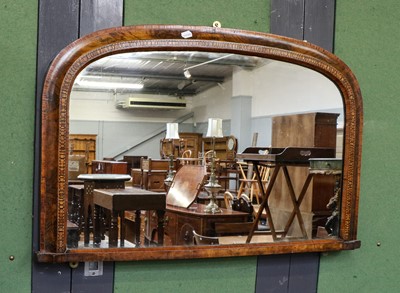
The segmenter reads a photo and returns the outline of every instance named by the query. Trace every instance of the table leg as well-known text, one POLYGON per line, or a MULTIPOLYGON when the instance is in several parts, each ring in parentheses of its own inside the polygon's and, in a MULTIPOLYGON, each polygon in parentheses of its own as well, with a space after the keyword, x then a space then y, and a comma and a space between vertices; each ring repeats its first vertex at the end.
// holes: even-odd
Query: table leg
POLYGON ((157 217, 158 225, 157 229, 158 237, 158 245, 162 246, 164 241, 164 218, 165 210, 157 210, 157 217))
POLYGON ((84 184, 84 207, 85 211, 84 212, 85 216, 84 220, 85 224, 84 231, 84 246, 88 246, 89 244, 91 228, 94 224, 94 213, 93 194, 93 190, 95 187, 95 183, 91 181, 85 181, 84 184))
MULTIPOLYGON (((87 193, 89 193, 87 191, 89 187, 85 183, 84 192, 84 200, 83 198, 84 206, 84 217, 83 222, 84 220, 84 245, 85 247, 89 246, 90 233, 89 212, 89 201, 87 193)), ((94 212, 92 211, 91 211, 92 213, 94 212)))
POLYGON ((311 174, 308 175, 298 198, 297 200, 296 197, 292 183, 286 166, 284 166, 283 169, 286 181, 289 189, 289 193, 293 204, 293 210, 288 220, 283 233, 282 237, 285 237, 288 232, 289 229, 293 222, 295 216, 297 216, 300 227, 301 230, 304 238, 308 238, 303 219, 299 208, 307 190, 312 178, 311 174))
POLYGON ((261 178, 258 168, 258 164, 255 167, 257 178, 260 188, 262 194, 263 200, 258 211, 251 230, 247 238, 246 243, 250 243, 255 230, 258 226, 258 223, 261 217, 263 211, 265 208, 266 212, 267 218, 273 240, 276 241, 277 239, 276 233, 270 209, 269 208, 268 200, 273 186, 276 180, 280 167, 279 165, 275 166, 272 174, 266 192, 264 189, 261 178))
POLYGON ((118 212, 114 211, 111 211, 111 217, 109 233, 109 247, 117 247, 118 245, 118 212))
POLYGON ((101 207, 94 205, 93 212, 92 210, 93 216, 93 246, 95 247, 99 247, 101 243, 101 227, 100 221, 101 223, 100 215, 100 211, 101 207))
POLYGON ((120 247, 124 247, 125 235, 126 228, 125 211, 121 211, 120 213, 119 211, 120 223, 120 247))
POLYGON ((84 231, 84 226, 83 226, 85 222, 84 221, 85 217, 84 219, 85 210, 84 212, 85 207, 84 196, 84 190, 80 190, 79 192, 78 205, 78 221, 79 233, 83 231, 84 231))
POLYGON ((135 241, 136 247, 139 247, 141 243, 140 238, 141 220, 141 210, 136 210, 135 213, 135 241))

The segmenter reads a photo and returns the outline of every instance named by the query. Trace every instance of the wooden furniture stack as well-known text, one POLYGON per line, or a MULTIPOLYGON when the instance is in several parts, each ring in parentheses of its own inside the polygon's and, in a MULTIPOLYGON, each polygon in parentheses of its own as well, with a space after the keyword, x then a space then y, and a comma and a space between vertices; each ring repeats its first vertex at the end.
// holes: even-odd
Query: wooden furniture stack
POLYGON ((84 158, 84 162, 86 170, 82 170, 84 171, 80 174, 91 172, 91 162, 96 159, 96 142, 97 134, 69 134, 69 146, 70 156, 74 156, 76 158, 84 158))
MULTIPOLYGON (((274 117, 272 123, 272 147, 323 147, 336 149, 337 127, 337 119, 340 114, 332 113, 323 113, 318 112, 312 113, 281 116, 274 117)), ((326 218, 331 213, 326 206, 333 193, 335 182, 332 176, 315 175, 312 181, 301 206, 301 211, 307 226, 308 230, 312 229, 314 235, 318 225, 324 226, 326 218)), ((289 197, 281 196, 284 193, 288 193, 287 186, 283 175, 279 175, 271 194, 270 201, 270 205, 273 210, 272 213, 277 212, 278 219, 274 223, 286 223, 286 220, 279 220, 279 217, 287 217, 292 208, 292 204, 289 200, 289 197)), ((298 194, 309 172, 309 167, 296 168, 288 168, 290 172, 296 194, 298 194)), ((294 237, 298 235, 298 231, 292 231, 294 237)), ((278 230, 281 227, 277 226, 278 230)))

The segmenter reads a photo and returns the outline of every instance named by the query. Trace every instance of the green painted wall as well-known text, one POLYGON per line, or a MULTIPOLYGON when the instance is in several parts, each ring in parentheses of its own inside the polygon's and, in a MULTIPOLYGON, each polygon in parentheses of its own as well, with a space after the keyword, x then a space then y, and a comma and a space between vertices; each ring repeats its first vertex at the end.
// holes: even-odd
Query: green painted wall
POLYGON ((400 31, 399 20, 400 2, 396 0, 385 0, 351 1, 337 0, 335 53, 351 67, 360 82, 364 103, 364 128, 358 237, 362 242, 361 249, 349 252, 332 253, 321 257, 319 281, 319 292, 364 292, 399 292, 400 254, 398 247, 400 242, 400 234, 398 233, 400 200, 398 183, 400 178, 399 155, 400 133, 399 129, 400 117, 398 113, 400 109, 400 76, 398 72, 400 65, 400 31))
POLYGON ((221 22, 222 27, 229 28, 237 28, 265 32, 269 32, 269 6, 270 0, 251 0, 247 1, 239 0, 188 0, 184 1, 180 0, 156 0, 158 1, 149 0, 145 1, 141 0, 125 0, 125 10, 124 25, 151 24, 171 24, 194 25, 212 26, 213 22, 217 20, 221 22))
POLYGON ((237 293, 254 292, 255 284, 256 258, 233 258, 230 259, 189 260, 150 262, 117 263, 115 270, 115 279, 114 292, 132 292, 132 287, 135 292, 168 292, 179 293, 230 292, 237 293))
MULTIPOLYGON (((321 259, 319 286, 318 292, 395 292, 399 291, 398 279, 400 254, 397 250, 400 237, 397 232, 399 199, 397 183, 400 171, 397 167, 400 160, 397 152, 400 133, 398 129, 400 104, 399 100, 400 82, 397 72, 400 64, 399 27, 398 15, 400 4, 399 0, 387 0, 351 1, 337 0, 335 53, 351 66, 360 82, 364 98, 364 109, 365 119, 360 209, 359 238, 362 242, 362 248, 354 251, 324 254, 321 259)), ((12 0, 2 0, 0 4, 0 58, 2 65, 0 69, 1 83, 0 100, 0 199, 2 214, 0 225, 0 292, 30 292, 31 255, 33 158, 36 46, 38 1, 12 0), (11 255, 15 257, 14 261, 8 260, 11 255)), ((115 273, 115 292, 203 292, 254 292, 256 257, 223 259, 117 263, 115 273)), ((125 0, 125 25, 150 23, 204 25, 211 25, 214 20, 220 20, 222 26, 268 32, 269 0, 179 1, 166 0, 152 1, 125 0)))
POLYGON ((37 2, 21 0, 1 0, 0 5, 0 58, 1 62, 0 71, 0 104, 0 204, 1 208, 0 233, 0 292, 30 292, 30 282, 32 218, 33 149, 34 129, 36 58, 37 10, 37 2), (8 260, 11 255, 15 257, 14 261, 8 260))

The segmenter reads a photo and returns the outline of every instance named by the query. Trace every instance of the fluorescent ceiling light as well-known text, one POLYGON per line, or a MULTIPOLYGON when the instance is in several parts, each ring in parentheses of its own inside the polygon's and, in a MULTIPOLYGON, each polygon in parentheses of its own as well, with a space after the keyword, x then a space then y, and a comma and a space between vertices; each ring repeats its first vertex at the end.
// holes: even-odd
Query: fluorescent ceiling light
POLYGON ((88 81, 85 80, 77 82, 77 86, 78 85, 82 87, 89 87, 107 89, 125 88, 126 89, 141 89, 145 86, 144 85, 139 83, 132 83, 114 82, 94 81, 88 81))

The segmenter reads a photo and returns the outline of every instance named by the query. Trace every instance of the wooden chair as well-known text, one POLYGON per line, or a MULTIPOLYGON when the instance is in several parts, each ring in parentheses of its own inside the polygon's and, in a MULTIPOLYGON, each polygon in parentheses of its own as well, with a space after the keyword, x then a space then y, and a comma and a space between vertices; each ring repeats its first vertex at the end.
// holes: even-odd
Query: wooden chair
POLYGON ((218 237, 214 237, 204 236, 197 233, 195 232, 197 231, 193 230, 193 243, 196 245, 217 245, 219 244, 219 240, 218 237))
MULTIPOLYGON (((251 202, 253 202, 254 195, 255 196, 257 204, 260 204, 260 197, 261 191, 253 168, 253 164, 249 164, 244 162, 239 162, 237 163, 242 179, 239 179, 240 184, 238 192, 238 197, 241 197, 243 193, 248 195, 251 202)), ((265 188, 269 181, 270 172, 270 168, 265 166, 259 166, 259 170, 261 178, 261 182, 263 183, 265 188)))
POLYGON ((248 221, 252 222, 255 215, 253 205, 246 194, 242 194, 241 198, 236 198, 228 191, 227 190, 224 194, 224 198, 225 208, 237 211, 245 212, 249 214, 248 219, 248 221))
POLYGON ((189 149, 188 149, 183 152, 181 157, 184 158, 191 158, 192 156, 192 151, 189 149))
POLYGON ((216 161, 220 160, 216 157, 216 152, 212 150, 208 150, 210 151, 205 152, 203 158, 203 165, 209 165, 213 156, 215 157, 215 161, 216 161))
MULTIPOLYGON (((225 205, 227 209, 232 209, 249 213, 249 222, 241 223, 216 223, 215 228, 218 235, 232 235, 236 233, 248 233, 252 227, 254 218, 258 211, 259 205, 253 205, 247 195, 243 193, 240 198, 236 199, 234 197, 228 190, 224 194, 225 205)), ((258 232, 265 231, 268 227, 264 225, 258 225, 258 232)), ((260 219, 262 220, 266 220, 266 214, 264 210, 260 219)))
POLYGON ((182 157, 176 159, 179 161, 179 168, 183 165, 201 165, 202 163, 202 159, 200 158, 193 158, 192 155, 192 151, 190 150, 186 150, 182 153, 182 157))
MULTIPOLYGON (((253 199, 254 191, 254 187, 257 183, 257 181, 255 178, 255 174, 253 171, 253 164, 249 164, 244 162, 238 162, 238 167, 242 178, 238 180, 240 183, 238 191, 238 197, 240 197, 244 194, 248 195, 249 196, 252 201, 253 199)), ((259 199, 257 195, 256 198, 258 205, 259 203, 259 199)))
POLYGON ((235 198, 230 191, 225 191, 224 196, 224 200, 226 208, 244 212, 253 213, 252 203, 251 202, 249 198, 246 194, 241 194, 243 195, 239 198, 235 198))
POLYGON ((233 203, 234 197, 231 192, 227 191, 224 192, 224 197, 225 207, 228 209, 232 209, 232 205, 233 203))

